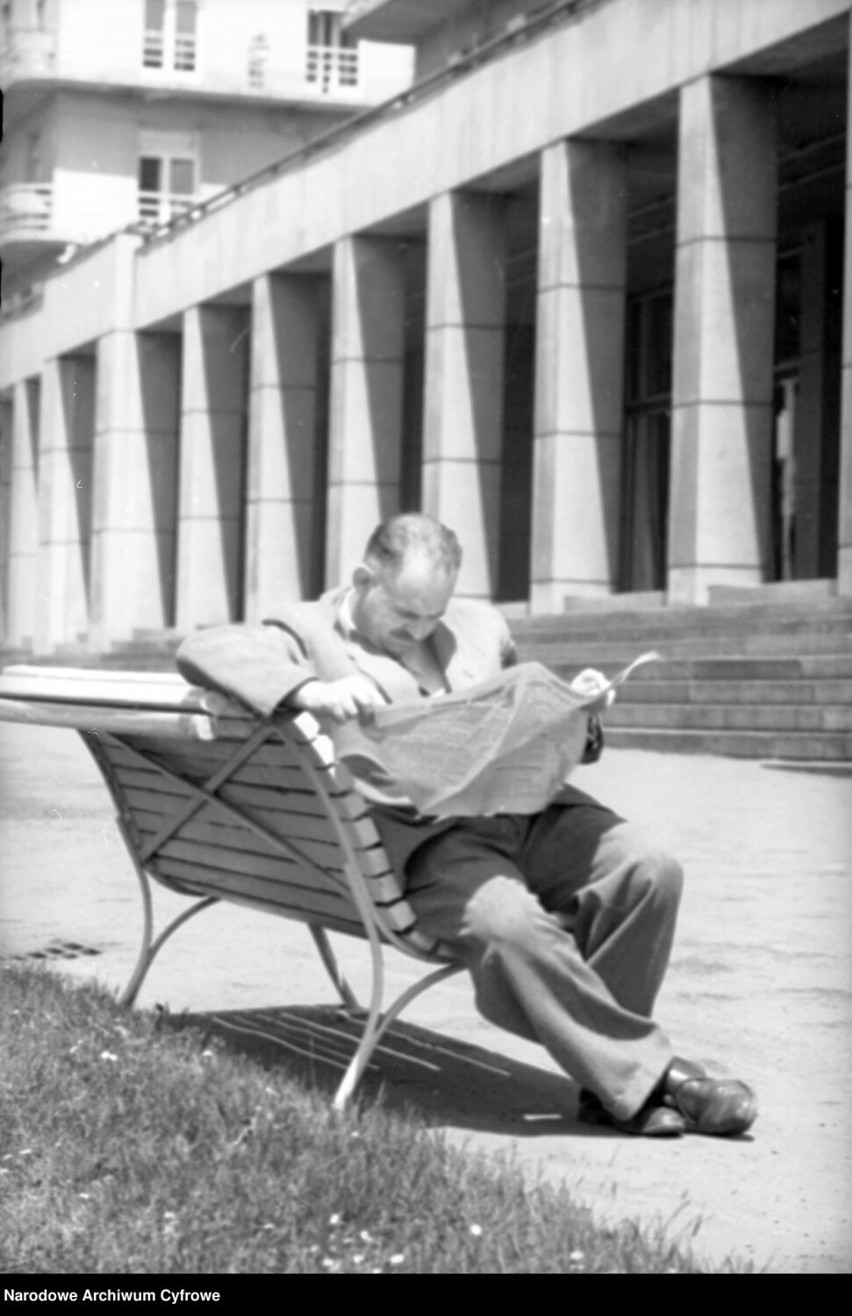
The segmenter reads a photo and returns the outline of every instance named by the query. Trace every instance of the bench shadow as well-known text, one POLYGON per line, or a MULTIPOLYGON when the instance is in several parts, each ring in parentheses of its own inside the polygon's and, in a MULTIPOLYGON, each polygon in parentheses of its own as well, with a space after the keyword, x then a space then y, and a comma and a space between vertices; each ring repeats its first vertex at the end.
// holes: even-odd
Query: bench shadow
MULTIPOLYGON (((586 1137, 609 1136, 611 1131, 576 1122, 577 1087, 567 1078, 413 1024, 396 1021, 374 1053, 359 1088, 359 1095, 381 1102, 386 1109, 414 1115, 427 1124, 529 1137, 558 1133, 586 1137)), ((307 1087, 333 1095, 356 1048, 360 1033, 359 1023, 336 1006, 296 1006, 167 1015, 163 1021, 168 1027, 200 1029, 205 1038, 218 1037, 232 1054, 248 1056, 269 1068, 285 1070, 288 1077, 307 1087)))

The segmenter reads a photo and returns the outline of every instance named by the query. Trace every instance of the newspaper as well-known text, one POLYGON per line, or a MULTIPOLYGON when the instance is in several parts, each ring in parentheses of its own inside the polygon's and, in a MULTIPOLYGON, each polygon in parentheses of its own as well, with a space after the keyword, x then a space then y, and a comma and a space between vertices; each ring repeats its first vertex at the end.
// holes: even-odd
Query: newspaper
POLYGON ((613 692, 637 666, 659 657, 656 653, 645 653, 621 671, 604 687, 591 695, 578 692, 536 661, 505 669, 499 676, 465 690, 411 703, 395 704, 377 710, 373 720, 361 724, 360 762, 367 756, 410 800, 422 815, 436 817, 489 815, 507 812, 533 813, 545 808, 583 756, 588 730, 588 715, 611 702, 613 692))

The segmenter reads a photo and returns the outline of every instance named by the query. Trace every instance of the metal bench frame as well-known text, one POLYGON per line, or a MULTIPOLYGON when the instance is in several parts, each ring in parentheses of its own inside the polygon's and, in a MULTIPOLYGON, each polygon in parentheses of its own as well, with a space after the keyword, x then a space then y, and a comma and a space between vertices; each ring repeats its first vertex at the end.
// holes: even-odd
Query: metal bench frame
POLYGON ((366 938, 370 948, 372 974, 369 1004, 362 1008, 340 968, 321 917, 305 918, 324 966, 348 1015, 362 1023, 360 1040, 334 1096, 334 1108, 342 1109, 353 1095, 371 1057, 390 1025, 411 1002, 433 985, 462 970, 442 946, 419 931, 363 802, 344 766, 335 762, 331 744, 311 715, 305 713, 262 720, 225 698, 188 687, 178 676, 24 667, 7 668, 0 680, 0 720, 64 726, 78 730, 102 772, 117 809, 117 821, 139 880, 143 911, 142 941, 137 961, 119 1002, 132 1006, 157 954, 180 926, 223 899, 287 916, 289 911, 234 891, 200 896, 155 935, 151 878, 184 895, 181 884, 158 871, 157 857, 201 808, 261 838, 270 848, 326 884, 333 882, 347 897, 358 926, 340 929, 366 938), (333 872, 315 861, 298 842, 278 833, 222 793, 261 748, 283 744, 296 759, 343 859, 333 872), (138 828, 113 756, 116 749, 170 781, 179 792, 175 806, 152 837, 138 828), (195 744, 225 740, 234 748, 207 778, 184 777, 159 755, 134 743, 135 737, 179 745, 184 754, 195 744), (408 987, 384 1010, 384 946, 440 966, 408 987), (377 869, 385 897, 390 887, 393 909, 403 911, 409 926, 395 926, 387 902, 376 899, 377 869), (368 837, 370 864, 355 839, 368 837))

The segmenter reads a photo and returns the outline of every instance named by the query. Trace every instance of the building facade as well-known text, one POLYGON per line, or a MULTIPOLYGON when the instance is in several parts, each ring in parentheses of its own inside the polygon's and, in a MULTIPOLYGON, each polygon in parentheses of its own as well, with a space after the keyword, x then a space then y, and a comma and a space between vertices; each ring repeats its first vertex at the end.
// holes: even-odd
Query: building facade
POLYGON ((568 598, 650 598, 676 605, 707 603, 714 588, 817 580, 852 594, 852 270, 844 224, 850 183, 848 109, 850 0, 571 0, 546 6, 501 0, 372 0, 351 6, 339 27, 351 42, 414 44, 418 79, 410 89, 169 226, 118 235, 75 255, 46 281, 40 299, 11 313, 0 327, 0 395, 6 444, 5 643, 40 653, 80 644, 97 651, 132 635, 262 617, 283 598, 307 597, 349 575, 376 520, 400 508, 422 508, 457 528, 466 547, 460 592, 556 613, 568 598))
POLYGON ((235 182, 297 150, 355 112, 383 100, 411 82, 411 48, 387 47, 350 38, 342 27, 345 0, 330 0, 324 9, 302 0, 2 0, 0 7, 0 83, 5 91, 4 142, 0 164, 0 241, 6 306, 24 297, 58 255, 132 225, 148 230, 188 212, 235 182))

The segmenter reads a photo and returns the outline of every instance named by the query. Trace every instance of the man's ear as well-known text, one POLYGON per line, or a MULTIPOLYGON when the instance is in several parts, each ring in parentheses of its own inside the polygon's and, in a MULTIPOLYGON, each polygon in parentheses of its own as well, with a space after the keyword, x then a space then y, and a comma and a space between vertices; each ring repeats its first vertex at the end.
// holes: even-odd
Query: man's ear
POLYGON ((364 593, 374 582, 375 578, 374 574, 366 564, 361 563, 354 569, 352 577, 352 583, 355 589, 360 593, 364 593))

